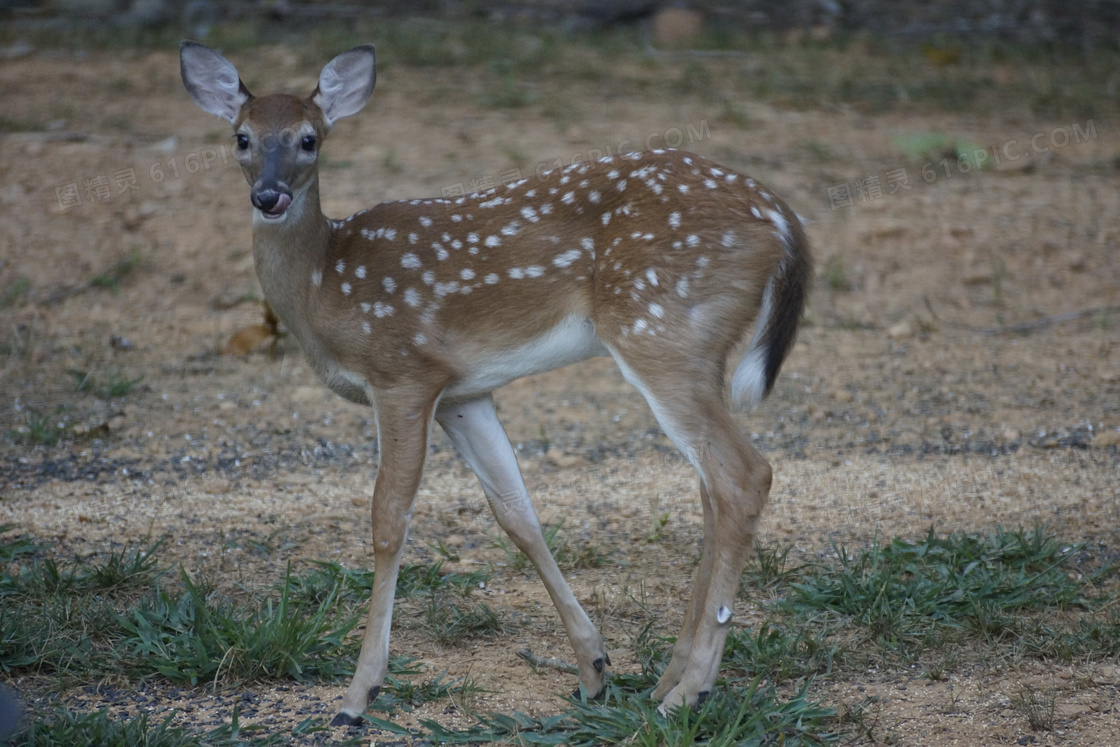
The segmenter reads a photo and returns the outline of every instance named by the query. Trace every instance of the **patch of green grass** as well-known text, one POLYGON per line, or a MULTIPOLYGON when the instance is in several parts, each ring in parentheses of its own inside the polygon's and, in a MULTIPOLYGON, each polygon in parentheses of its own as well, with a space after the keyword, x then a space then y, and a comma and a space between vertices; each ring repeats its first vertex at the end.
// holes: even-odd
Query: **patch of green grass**
POLYGON ((722 107, 719 116, 720 121, 734 126, 743 130, 747 130, 751 128, 751 121, 749 116, 743 108, 730 97, 725 97, 722 101, 722 107))
POLYGON ((834 151, 825 143, 818 140, 807 140, 799 143, 798 148, 816 162, 823 164, 832 163, 839 160, 834 151))
POLYGON ((104 379, 96 378, 92 372, 79 369, 70 369, 66 372, 75 380, 75 391, 92 393, 99 398, 107 400, 126 396, 132 392, 134 388, 142 382, 144 377, 129 378, 118 368, 112 367, 104 379))
POLYGON ((852 283, 849 277, 841 254, 836 253, 829 256, 822 269, 821 277, 828 288, 835 291, 842 292, 848 291, 852 289, 852 283))
POLYGON ((7 116, 0 116, 0 132, 9 132, 13 133, 20 132, 40 132, 46 129, 45 122, 20 119, 14 119, 7 116))
POLYGON ((8 431, 8 437, 17 442, 33 445, 55 446, 62 440, 69 431, 68 415, 65 408, 61 408, 49 414, 44 414, 30 408, 25 408, 24 415, 24 423, 8 431))
POLYGON ((941 161, 947 159, 951 170, 962 174, 990 167, 994 164, 989 154, 980 152, 985 149, 974 141, 954 137, 938 132, 914 132, 893 136, 891 140, 894 146, 910 161, 927 161, 933 163, 935 169, 941 161))
POLYGON ((118 551, 112 551, 103 558, 92 563, 86 562, 84 576, 89 591, 98 592, 109 592, 132 588, 144 588, 158 580, 167 570, 158 565, 157 552, 165 541, 161 539, 147 548, 139 547, 125 548, 118 551))
POLYGON ((357 648, 347 635, 358 624, 359 616, 345 611, 338 603, 337 591, 313 609, 302 609, 292 604, 290 571, 277 599, 267 598, 255 609, 247 609, 215 595, 205 595, 184 571, 179 575, 186 592, 177 597, 162 590, 152 599, 145 600, 119 621, 130 635, 122 644, 148 668, 177 683, 196 685, 201 683, 232 684, 261 678, 334 679, 347 675, 357 648))
POLYGON ((656 709, 657 704, 648 697, 648 683, 620 685, 617 680, 609 684, 602 699, 590 703, 571 700, 564 711, 555 716, 536 717, 520 712, 509 714, 490 713, 476 715, 479 725, 465 730, 447 729, 427 718, 420 722, 435 741, 450 744, 512 741, 527 745, 569 745, 573 746, 615 744, 646 745, 650 747, 701 745, 823 745, 836 743, 839 738, 834 729, 836 719, 834 711, 811 701, 807 695, 809 681, 788 699, 780 697, 773 687, 762 683, 761 678, 754 678, 738 686, 718 689, 697 708, 681 708, 668 717, 661 716, 656 709))
POLYGON ((387 676, 385 684, 377 698, 371 705, 372 710, 394 713, 400 710, 411 711, 422 705, 433 701, 446 699, 471 702, 483 690, 469 677, 446 680, 446 671, 434 677, 419 681, 407 679, 391 674, 387 676))
POLYGON ((1041 693, 1029 685, 1025 685, 1011 699, 1011 708, 1025 718, 1030 729, 1034 731, 1050 731, 1054 727, 1056 712, 1056 696, 1053 692, 1041 693))
POLYGON ((715 88, 715 78, 710 67, 702 61, 691 59, 680 69, 680 73, 673 85, 673 89, 679 94, 694 95, 706 100, 713 96, 715 88))
POLYGON ((915 543, 897 539, 887 544, 876 543, 856 553, 835 546, 836 566, 815 568, 790 585, 787 596, 778 606, 802 618, 818 615, 836 616, 863 629, 884 648, 898 652, 920 650, 928 635, 944 628, 969 630, 992 643, 1002 638, 1009 625, 1013 634, 1022 612, 1084 608, 1093 604, 1094 582, 1115 570, 1109 565, 1085 575, 1070 576, 1074 559, 1083 551, 1080 545, 1063 544, 1040 527, 1029 531, 998 531, 984 538, 957 534, 939 538, 931 530, 924 541, 915 543))
MULTIPOLYGON (((155 582, 165 571, 157 565, 156 553, 163 543, 162 539, 149 547, 134 546, 112 551, 92 560, 59 565, 49 557, 16 566, 17 554, 5 559, 6 551, 0 551, 0 561, 3 565, 0 575, 0 597, 20 597, 32 600, 46 600, 53 596, 65 594, 104 594, 143 588, 155 582)), ((18 551, 29 540, 17 539, 14 543, 18 551)))
POLYGON ((6 309, 16 305, 28 291, 30 288, 30 282, 28 278, 22 276, 13 280, 8 286, 0 295, 0 309, 6 309))
POLYGON ((335 679, 349 674, 357 643, 348 637, 360 618, 341 603, 338 583, 324 598, 310 603, 293 599, 292 590, 298 587, 290 572, 278 590, 251 604, 237 604, 216 593, 206 593, 183 571, 177 577, 183 591, 176 594, 160 581, 167 569, 158 565, 157 554, 162 543, 129 547, 86 561, 59 563, 52 557, 40 558, 28 539, 16 537, 0 545, 0 670, 8 671, 29 668, 75 678, 112 676, 141 677, 156 673, 179 683, 237 683, 260 678, 335 679))
MULTIPOLYGON (((561 520, 555 523, 547 523, 542 526, 542 533, 548 548, 561 570, 585 569, 601 567, 608 563, 611 550, 598 544, 577 543, 560 534, 565 521, 561 520)), ((500 538, 494 540, 493 546, 504 551, 510 568, 519 572, 525 572, 532 568, 532 563, 525 554, 504 539, 500 538)))
POLYGON ((1108 616, 1099 614, 1080 616, 1075 622, 1065 623, 1043 617, 1026 622, 1015 645, 1026 654, 1041 659, 1069 662, 1087 659, 1106 659, 1120 657, 1120 611, 1113 610, 1108 616))
MULTIPOLYGON (((44 550, 47 546, 35 542, 29 537, 22 535, 15 535, 10 537, 0 537, 0 566, 4 569, 0 574, 4 573, 11 564, 22 557, 32 555, 37 552, 44 550)), ((12 524, 0 524, 0 535, 17 531, 17 526, 12 524)))
POLYGON ((773 588, 787 583, 796 578, 804 566, 789 567, 789 556, 792 546, 788 545, 783 548, 768 547, 755 543, 755 559, 747 564, 743 577, 746 584, 752 590, 773 588))
POLYGON ((525 107, 534 104, 539 98, 535 89, 511 71, 503 71, 498 65, 499 70, 489 77, 487 86, 480 96, 479 103, 488 108, 501 109, 512 109, 525 107))
POLYGON ((141 264, 142 257, 138 249, 132 248, 127 256, 114 262, 108 267, 90 278, 89 284, 94 287, 110 289, 114 294, 118 292, 123 281, 129 275, 141 264))
MULTIPOLYGON (((351 605, 368 604, 372 591, 375 571, 347 569, 336 562, 315 561, 311 571, 291 578, 290 594, 302 604, 320 604, 332 594, 337 593, 341 600, 351 605)), ((395 596, 398 600, 425 594, 454 590, 464 596, 490 577, 485 572, 445 572, 441 561, 430 565, 406 564, 399 568, 395 596)))
POLYGON ((438 555, 445 560, 455 563, 459 562, 460 556, 453 550, 445 545, 442 539, 437 539, 436 544, 427 543, 429 548, 433 550, 438 555))
POLYGON ((483 602, 479 602, 469 607, 462 607, 438 594, 431 597, 425 610, 423 627, 425 632, 436 641, 444 645, 456 645, 470 639, 487 638, 514 632, 517 628, 506 621, 492 608, 483 602))
POLYGON ((833 638, 834 630, 825 625, 809 626, 793 626, 790 630, 776 624, 764 624, 756 632, 734 627, 729 633, 725 649, 723 666, 726 674, 728 669, 740 670, 745 674, 763 676, 767 681, 777 684, 832 671, 835 662, 844 658, 845 651, 833 638))
POLYGON ((96 745, 108 747, 130 747, 137 744, 146 747, 265 747, 290 743, 290 737, 328 731, 328 726, 310 718, 296 726, 290 734, 265 734, 267 727, 263 725, 241 725, 238 709, 235 704, 230 721, 207 732, 201 732, 171 725, 175 718, 173 714, 158 722, 153 721, 149 714, 143 713, 131 719, 114 718, 105 710, 85 714, 59 709, 41 718, 28 719, 28 725, 14 737, 11 743, 27 747, 58 747, 64 745, 96 745))
POLYGON ((608 562, 612 551, 600 544, 592 544, 585 542, 577 542, 560 533, 565 521, 561 520, 553 524, 549 524, 544 527, 544 536, 550 551, 560 568, 564 570, 590 569, 605 566, 608 562))

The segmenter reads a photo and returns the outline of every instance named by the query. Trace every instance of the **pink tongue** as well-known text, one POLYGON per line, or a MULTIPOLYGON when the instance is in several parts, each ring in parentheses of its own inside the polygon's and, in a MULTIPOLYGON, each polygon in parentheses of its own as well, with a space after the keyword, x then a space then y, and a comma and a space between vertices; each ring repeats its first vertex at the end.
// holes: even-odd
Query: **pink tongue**
POLYGON ((265 212, 265 214, 271 217, 280 217, 286 210, 291 202, 291 197, 286 194, 280 194, 276 205, 270 210, 265 212))

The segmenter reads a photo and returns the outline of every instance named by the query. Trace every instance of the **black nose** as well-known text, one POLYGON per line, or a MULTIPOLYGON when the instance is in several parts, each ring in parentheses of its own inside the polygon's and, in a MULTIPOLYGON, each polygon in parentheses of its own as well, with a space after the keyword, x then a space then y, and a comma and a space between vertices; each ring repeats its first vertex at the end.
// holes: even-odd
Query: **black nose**
POLYGON ((277 190, 266 189, 251 193, 251 200, 254 206, 263 211, 268 212, 275 208, 280 199, 281 192, 277 190))

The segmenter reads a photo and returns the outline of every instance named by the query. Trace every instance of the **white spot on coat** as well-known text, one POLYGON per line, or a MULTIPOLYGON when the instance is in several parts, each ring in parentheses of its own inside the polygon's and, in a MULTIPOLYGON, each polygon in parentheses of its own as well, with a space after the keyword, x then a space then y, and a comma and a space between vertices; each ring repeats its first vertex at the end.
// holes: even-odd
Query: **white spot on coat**
POLYGON ((386 292, 390 294, 394 293, 396 288, 396 284, 393 278, 389 277, 382 278, 382 285, 386 292))
POLYGON ((401 266, 408 269, 419 269, 422 265, 421 261, 416 254, 409 252, 401 256, 401 266))
POLYGON ((553 260, 553 264, 558 267, 563 268, 568 267, 581 257, 581 251, 577 249, 571 249, 557 256, 553 260))

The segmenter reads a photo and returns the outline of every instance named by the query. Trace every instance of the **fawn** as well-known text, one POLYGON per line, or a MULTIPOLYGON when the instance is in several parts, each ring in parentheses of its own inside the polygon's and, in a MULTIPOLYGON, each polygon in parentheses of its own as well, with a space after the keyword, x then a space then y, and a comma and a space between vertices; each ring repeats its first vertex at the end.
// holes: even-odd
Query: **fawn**
POLYGON ((794 340, 812 269, 803 223, 789 206, 755 181, 701 157, 671 150, 627 153, 557 169, 542 176, 454 199, 420 199, 380 204, 337 221, 321 213, 317 161, 324 140, 337 119, 358 113, 372 94, 376 79, 374 47, 365 45, 343 53, 325 65, 312 96, 252 96, 227 58, 199 43, 181 44, 181 75, 197 106, 233 125, 236 157, 251 188, 254 263, 265 296, 327 386, 348 400, 375 408, 381 461, 371 498, 375 580, 359 661, 334 725, 356 725, 386 678, 396 577, 434 420, 442 427, 476 474, 498 522, 535 566, 559 613, 577 659, 580 685, 589 698, 601 693, 610 661, 605 640, 577 601, 549 552, 507 435, 497 418, 491 391, 515 379, 603 354, 614 358, 626 380, 644 396, 662 429, 698 472, 705 536, 693 594, 669 663, 652 693, 663 712, 702 700, 715 683, 739 581, 771 483, 771 467, 734 426, 724 395, 727 360, 745 346, 730 383, 734 399, 752 406, 768 393, 794 340))

